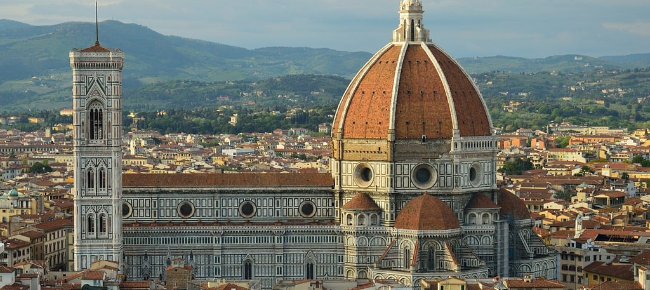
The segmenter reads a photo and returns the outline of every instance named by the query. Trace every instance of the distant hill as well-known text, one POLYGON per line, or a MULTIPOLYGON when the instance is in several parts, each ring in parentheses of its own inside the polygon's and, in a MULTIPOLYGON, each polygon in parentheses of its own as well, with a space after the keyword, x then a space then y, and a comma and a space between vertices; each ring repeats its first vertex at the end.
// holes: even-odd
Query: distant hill
MULTIPOLYGON (((115 21, 105 21, 100 23, 100 41, 105 47, 119 48, 126 52, 128 69, 125 77, 132 80, 136 79, 144 83, 161 80, 186 79, 206 81, 257 79, 289 74, 323 74, 350 77, 363 65, 371 55, 365 52, 344 52, 327 49, 295 48, 266 48, 251 50, 217 43, 163 35, 143 26, 135 24, 127 24, 115 21)), ((68 53, 73 48, 83 48, 93 45, 95 37, 93 24, 72 22, 48 26, 33 26, 9 20, 1 20, 0 25, 0 81, 19 80, 27 79, 33 76, 44 76, 69 73, 69 64, 68 53)))
MULTIPOLYGON (((314 82, 330 91, 342 90, 341 84, 346 84, 371 56, 369 52, 347 52, 328 49, 276 47, 249 49, 211 42, 163 35, 144 26, 113 21, 100 22, 100 41, 105 47, 119 48, 126 52, 127 64, 124 77, 125 97, 138 106, 148 107, 145 100, 163 101, 155 107, 162 105, 172 107, 178 106, 181 98, 171 96, 166 92, 177 92, 176 88, 184 88, 188 93, 192 91, 191 81, 210 84, 195 90, 208 92, 205 98, 217 102, 214 87, 218 83, 229 84, 226 81, 252 83, 263 80, 271 87, 264 88, 268 92, 282 91, 291 92, 296 88, 278 90, 275 86, 287 85, 281 82, 271 82, 273 78, 290 75, 311 75, 340 77, 335 79, 307 77, 288 78, 293 85, 302 82, 314 82), (159 93, 155 87, 166 88, 164 100, 152 94, 159 93)), ((2 19, 0 23, 0 111, 35 109, 55 109, 70 105, 70 71, 68 53, 73 48, 83 48, 93 45, 95 37, 94 24, 73 22, 44 26, 35 26, 15 21, 2 19)), ((476 75, 496 71, 510 74, 548 72, 558 72, 570 74, 585 74, 598 69, 610 71, 650 67, 650 54, 637 54, 625 56, 610 56, 597 58, 578 55, 565 55, 534 59, 503 56, 464 58, 458 60, 469 73, 476 75)), ((512 85, 527 87, 529 81, 512 85)), ((320 99, 319 104, 328 103, 320 99)), ((229 89, 225 84, 221 89, 229 89)))
POLYGON ((650 53, 646 53, 644 54, 634 54, 622 56, 609 56, 601 57, 601 59, 623 66, 630 68, 646 67, 650 67, 650 53))
POLYGON ((465 69, 472 73, 482 73, 495 71, 499 71, 515 73, 521 73, 550 72, 555 71, 573 73, 587 72, 596 69, 604 69, 609 70, 642 67, 650 66, 643 62, 639 62, 631 61, 627 62, 621 61, 615 61, 614 59, 598 58, 580 55, 560 55, 534 59, 503 56, 464 58, 458 60, 465 69))

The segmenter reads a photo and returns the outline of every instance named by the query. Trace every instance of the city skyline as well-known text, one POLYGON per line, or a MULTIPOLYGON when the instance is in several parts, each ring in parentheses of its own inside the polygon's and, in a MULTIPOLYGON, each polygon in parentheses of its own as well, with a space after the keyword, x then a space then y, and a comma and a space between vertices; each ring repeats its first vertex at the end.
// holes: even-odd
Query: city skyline
MULTIPOLYGON (((502 0, 485 3, 472 0, 451 1, 450 0, 425 1, 427 19, 424 24, 431 30, 432 39, 456 57, 504 55, 522 57, 542 57, 561 54, 582 54, 591 56, 620 55, 646 52, 650 42, 650 22, 644 12, 650 10, 650 3, 638 0, 615 1, 574 1, 570 2, 546 1, 537 3, 502 0)), ((332 0, 297 1, 293 0, 271 1, 250 0, 226 3, 222 1, 193 1, 181 4, 174 1, 159 1, 141 0, 133 1, 111 0, 99 2, 99 19, 141 24, 164 34, 205 40, 249 48, 276 46, 320 47, 349 51, 374 52, 392 37, 387 33, 395 27, 396 0, 361 0, 350 3, 332 0)), ((94 21, 94 1, 82 0, 48 1, 2 1, 0 17, 36 25, 47 25, 71 21, 94 21)))

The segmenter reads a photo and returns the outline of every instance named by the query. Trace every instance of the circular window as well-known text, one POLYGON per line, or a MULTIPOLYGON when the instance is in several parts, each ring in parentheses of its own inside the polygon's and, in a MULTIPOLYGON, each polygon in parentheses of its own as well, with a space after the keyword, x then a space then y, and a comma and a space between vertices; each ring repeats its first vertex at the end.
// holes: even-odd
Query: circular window
POLYGON ((312 217, 314 216, 316 212, 316 208, 314 203, 310 201, 304 201, 300 206, 300 212, 303 217, 312 217))
POLYGON ((430 165, 426 164, 422 164, 415 167, 412 173, 412 179, 416 187, 423 189, 431 188, 435 183, 437 179, 437 170, 430 165))
POLYGON ((122 215, 124 218, 128 218, 131 214, 132 213, 132 209, 131 205, 127 202, 123 202, 122 205, 122 215))
POLYGON ((358 164, 355 170, 355 180, 358 186, 367 187, 372 183, 373 177, 373 171, 371 167, 367 164, 358 164))
POLYGON ((193 216, 194 212, 194 206, 191 202, 185 201, 183 201, 178 205, 177 210, 178 214, 183 218, 189 218, 193 216))
POLYGON ((246 201, 241 204, 239 209, 240 213, 240 215, 246 218, 249 218, 255 215, 256 211, 256 207, 254 203, 250 201, 246 201))
POLYGON ((480 166, 477 164, 475 164, 471 166, 469 170, 469 179, 471 184, 475 186, 481 185, 480 184, 480 177, 479 179, 480 171, 480 166))

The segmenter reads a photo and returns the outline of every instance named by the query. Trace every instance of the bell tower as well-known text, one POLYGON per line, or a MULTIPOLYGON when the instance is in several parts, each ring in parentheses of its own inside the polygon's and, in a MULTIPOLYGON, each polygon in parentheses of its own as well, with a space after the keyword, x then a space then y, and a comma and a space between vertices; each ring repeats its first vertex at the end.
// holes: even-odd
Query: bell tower
POLYGON ((99 43, 98 24, 96 19, 96 28, 97 38, 94 46, 84 49, 74 49, 69 53, 73 79, 72 95, 73 93, 74 185, 74 270, 78 271, 89 268, 92 263, 99 260, 117 261, 122 266, 122 218, 121 214, 122 198, 122 153, 121 149, 122 135, 122 71, 124 63, 124 53, 118 49, 103 48, 99 43))

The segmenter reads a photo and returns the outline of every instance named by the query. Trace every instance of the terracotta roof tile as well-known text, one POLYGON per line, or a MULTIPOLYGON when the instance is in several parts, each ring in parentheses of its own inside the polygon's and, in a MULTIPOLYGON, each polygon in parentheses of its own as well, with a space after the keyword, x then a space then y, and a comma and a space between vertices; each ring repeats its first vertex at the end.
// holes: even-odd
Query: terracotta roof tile
POLYGON ((634 281, 607 281, 595 286, 589 289, 596 290, 619 290, 623 289, 628 290, 643 290, 643 289, 639 283, 634 281))
POLYGON ((526 289, 540 288, 553 289, 565 289, 565 285, 557 281, 542 279, 533 279, 529 281, 522 279, 509 279, 505 282, 509 289, 525 288, 526 289))
POLYGON ((236 285, 236 284, 229 283, 220 286, 215 289, 220 290, 248 290, 249 288, 244 287, 236 285))
POLYGON ((450 110, 442 79, 425 50, 420 45, 409 45, 403 63, 398 91, 397 104, 395 115, 396 139, 420 139, 424 134, 429 139, 451 139, 453 129, 450 110))
POLYGON ((82 276, 82 280, 103 280, 105 276, 105 273, 101 271, 85 271, 82 276))
POLYGON ((343 206, 343 209, 347 210, 376 211, 380 211, 381 209, 371 197, 367 193, 363 192, 360 192, 355 196, 343 206))
POLYGON ((492 200, 483 194, 481 193, 476 193, 468 203, 466 206, 466 209, 472 209, 470 208, 479 209, 490 209, 499 208, 492 200))
POLYGON ((498 205, 501 206, 500 214, 504 216, 510 216, 515 219, 521 220, 522 219, 530 219, 530 213, 524 202, 520 198, 509 192, 505 190, 501 189, 498 193, 498 205))
POLYGON ((303 174, 287 173, 252 173, 218 174, 201 173, 199 174, 123 174, 123 188, 161 188, 172 187, 195 188, 210 188, 214 187, 233 188, 294 187, 331 187, 334 185, 333 180, 330 174, 318 173, 307 173, 303 174))
POLYGON ((377 54, 375 59, 364 68, 365 75, 357 75, 344 95, 335 118, 333 132, 338 132, 341 126, 343 139, 388 139, 390 125, 395 127, 395 136, 397 140, 407 140, 420 139, 423 135, 430 139, 451 139, 453 132, 453 125, 456 120, 461 136, 491 136, 491 131, 489 117, 480 95, 473 82, 456 62, 434 45, 424 46, 410 43, 399 68, 402 45, 393 45, 377 54), (455 117, 450 107, 449 98, 454 102, 455 117), (395 88, 396 73, 399 73, 397 87, 395 88), (450 89, 448 96, 445 84, 450 89), (429 57, 429 50, 434 57, 429 57), (394 119, 390 118, 394 112, 394 119))
POLYGON ((650 265, 650 252, 649 250, 645 250, 647 251, 644 251, 638 255, 633 257, 631 260, 632 263, 635 263, 641 265, 650 265))
POLYGON ((395 223, 395 228, 413 230, 447 230, 460 228, 459 222, 456 216, 449 206, 439 199, 426 193, 408 202, 400 211, 395 223))
POLYGON ((110 50, 101 46, 98 42, 94 45, 85 49, 79 50, 82 52, 96 52, 94 53, 101 52, 110 52, 110 50))
POLYGON ((345 138, 364 139, 382 139, 387 138, 390 119, 390 113, 395 75, 397 68, 397 61, 400 54, 401 46, 395 45, 386 51, 370 68, 358 85, 347 109, 347 115, 338 118, 343 118, 343 135, 345 138))
POLYGON ((2 265, 0 265, 0 273, 14 273, 16 269, 2 265))
POLYGON ((464 72, 461 67, 457 64, 445 53, 440 49, 434 45, 429 45, 429 48, 441 67, 446 79, 454 101, 454 105, 456 113, 461 136, 491 136, 491 131, 489 117, 481 100, 479 93, 474 86, 472 81, 464 72))
POLYGON ((613 277, 619 278, 625 280, 634 281, 633 265, 629 264, 608 264, 599 261, 595 261, 583 268, 583 271, 586 272, 613 277))

